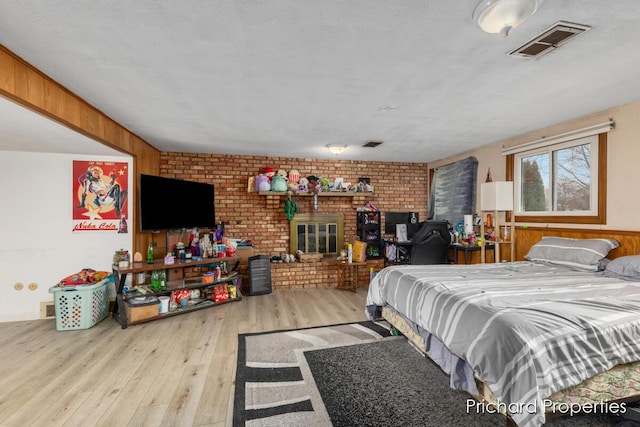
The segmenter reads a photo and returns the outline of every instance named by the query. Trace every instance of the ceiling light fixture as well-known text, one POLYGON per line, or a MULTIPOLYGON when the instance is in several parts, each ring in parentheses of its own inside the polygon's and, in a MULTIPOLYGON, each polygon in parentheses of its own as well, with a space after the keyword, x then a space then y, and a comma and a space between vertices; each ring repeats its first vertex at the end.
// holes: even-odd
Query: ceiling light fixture
POLYGON ((335 155, 338 155, 345 151, 347 147, 347 145, 341 144, 327 144, 326 146, 331 153, 335 155))
POLYGON ((396 110, 396 106, 392 105, 386 105, 384 106, 379 107, 379 108, 380 111, 385 113, 392 112, 396 110))
POLYGON ((488 33, 495 34, 499 33, 507 37, 511 30, 523 22, 537 11, 543 0, 482 0, 473 12, 472 18, 482 30, 488 33))

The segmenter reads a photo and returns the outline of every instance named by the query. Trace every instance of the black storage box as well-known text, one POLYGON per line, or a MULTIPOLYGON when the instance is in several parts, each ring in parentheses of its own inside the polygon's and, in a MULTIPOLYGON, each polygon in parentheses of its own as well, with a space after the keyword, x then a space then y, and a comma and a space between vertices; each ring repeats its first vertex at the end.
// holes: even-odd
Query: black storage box
POLYGON ((257 255, 248 258, 248 267, 250 283, 249 294, 250 296, 272 293, 271 274, 270 257, 266 255, 257 255))

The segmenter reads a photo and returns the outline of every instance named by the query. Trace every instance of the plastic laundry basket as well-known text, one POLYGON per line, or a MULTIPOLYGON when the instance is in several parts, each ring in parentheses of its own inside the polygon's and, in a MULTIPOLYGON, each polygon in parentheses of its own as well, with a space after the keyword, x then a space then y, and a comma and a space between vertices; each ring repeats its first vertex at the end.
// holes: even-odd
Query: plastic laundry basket
POLYGON ((107 317, 109 310, 109 289, 108 285, 113 282, 113 276, 108 277, 93 285, 84 285, 60 287, 54 286, 49 289, 54 295, 56 318, 56 327, 58 331, 77 330, 88 329, 107 317))

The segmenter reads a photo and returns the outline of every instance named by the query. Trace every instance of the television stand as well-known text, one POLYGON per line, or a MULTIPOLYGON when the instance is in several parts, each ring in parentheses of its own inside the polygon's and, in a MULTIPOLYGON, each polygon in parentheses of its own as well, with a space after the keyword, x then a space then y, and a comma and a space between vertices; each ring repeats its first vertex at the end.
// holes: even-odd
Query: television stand
POLYGON ((129 267, 121 268, 116 265, 112 266, 116 290, 116 301, 113 311, 113 318, 125 329, 131 325, 186 313, 223 304, 242 300, 240 285, 241 277, 237 272, 233 271, 212 282, 204 283, 201 275, 193 275, 194 270, 201 268, 213 268, 225 261, 230 269, 239 258, 235 257, 205 258, 197 260, 177 260, 172 264, 166 264, 161 260, 155 260, 153 264, 142 262, 135 262, 129 267), (143 286, 146 296, 171 296, 175 290, 199 290, 200 295, 210 295, 217 287, 235 285, 235 296, 215 302, 212 298, 199 297, 197 301, 193 300, 186 308, 178 308, 165 313, 156 313, 152 307, 151 314, 141 318, 130 319, 127 314, 131 307, 127 300, 128 296, 124 290, 128 274, 146 273, 157 270, 165 270, 168 274, 167 289, 155 292, 151 291, 148 286, 143 286), (189 269, 192 274, 188 274, 189 269))

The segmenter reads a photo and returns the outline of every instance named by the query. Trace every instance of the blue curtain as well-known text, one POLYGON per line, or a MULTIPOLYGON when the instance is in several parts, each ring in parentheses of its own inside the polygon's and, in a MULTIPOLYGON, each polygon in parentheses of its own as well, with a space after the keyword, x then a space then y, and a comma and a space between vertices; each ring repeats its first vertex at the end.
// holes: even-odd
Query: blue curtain
POLYGON ((474 214, 476 202, 476 193, 478 160, 474 157, 469 157, 463 160, 436 168, 431 185, 429 200, 429 208, 428 219, 437 220, 446 220, 454 226, 463 220, 465 214, 474 214))

